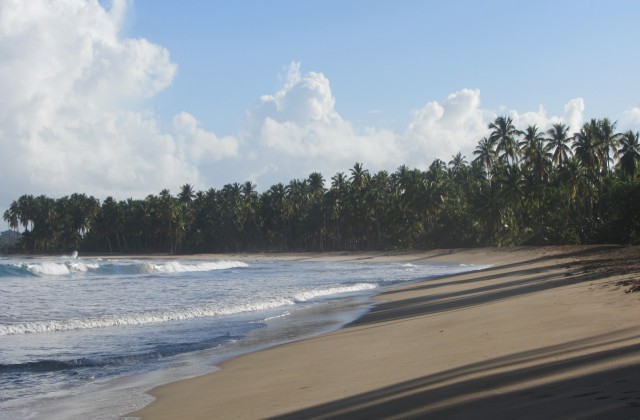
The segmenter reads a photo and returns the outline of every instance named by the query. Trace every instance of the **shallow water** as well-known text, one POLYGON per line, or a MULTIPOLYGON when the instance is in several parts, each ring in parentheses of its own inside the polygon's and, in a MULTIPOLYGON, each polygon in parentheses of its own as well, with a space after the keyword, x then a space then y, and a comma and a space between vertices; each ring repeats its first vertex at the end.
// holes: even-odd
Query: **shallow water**
POLYGON ((62 257, 25 259, 0 259, 0 418, 115 418, 149 402, 144 392, 156 385, 213 371, 216 363, 235 355, 339 328, 365 311, 372 295, 386 287, 435 276, 481 268, 477 266, 447 265, 379 264, 375 263, 262 261, 93 259, 62 257))

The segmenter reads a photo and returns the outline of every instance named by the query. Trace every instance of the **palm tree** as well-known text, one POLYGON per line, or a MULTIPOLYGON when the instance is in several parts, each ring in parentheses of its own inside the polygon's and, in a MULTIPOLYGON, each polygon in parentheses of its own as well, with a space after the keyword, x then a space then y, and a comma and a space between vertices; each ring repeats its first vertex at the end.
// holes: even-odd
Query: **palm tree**
POLYGON ((485 170, 487 180, 491 178, 491 173, 495 162, 497 158, 497 154, 493 142, 489 138, 483 137, 479 142, 474 151, 474 155, 477 155, 473 162, 481 164, 485 170))
POLYGON ((292 179, 286 188, 287 199, 290 203, 292 212, 290 225, 292 240, 290 244, 299 249, 303 249, 307 247, 306 238, 306 227, 309 211, 311 195, 307 180, 292 179))
POLYGON ((611 154, 614 158, 618 158, 618 147, 622 133, 615 133, 616 122, 612 122, 607 118, 598 121, 597 124, 598 129, 597 130, 598 144, 601 149, 600 153, 604 161, 605 166, 608 174, 610 167, 609 163, 614 159, 612 159, 611 154))
POLYGON ((167 233, 169 245, 169 250, 170 254, 173 254, 175 250, 174 237, 175 236, 174 229, 174 225, 177 219, 178 207, 176 206, 175 199, 170 193, 169 189, 163 189, 159 195, 159 199, 157 202, 158 207, 157 211, 161 221, 162 222, 167 224, 167 233))
POLYGON ((448 178, 445 162, 439 159, 435 159, 430 166, 428 171, 425 173, 426 185, 425 195, 427 210, 427 215, 431 220, 431 226, 428 228, 432 228, 446 200, 446 193, 448 178))
POLYGON ((309 175, 308 180, 309 187, 313 194, 319 194, 324 193, 324 183, 325 181, 321 173, 317 172, 314 172, 309 175))
POLYGON ((193 186, 187 183, 182 186, 180 192, 177 197, 179 202, 183 203, 187 203, 192 201, 195 196, 195 192, 193 186))
POLYGON ((367 237, 368 225, 371 220, 371 209, 367 202, 367 193, 371 176, 368 170, 364 170, 362 163, 355 163, 354 167, 350 170, 351 176, 349 179, 350 183, 350 193, 351 203, 349 216, 351 220, 351 226, 353 235, 351 238, 352 246, 360 248, 366 245, 367 237))
POLYGON ((245 199, 243 195, 243 189, 246 193, 246 188, 235 182, 236 183, 224 185, 220 193, 221 199, 222 222, 224 227, 226 227, 225 240, 227 246, 232 242, 235 248, 234 251, 239 252, 240 244, 240 240, 243 236, 247 219, 247 212, 245 199))
POLYGON ((345 189, 346 187, 347 179, 344 173, 342 172, 337 172, 331 179, 331 188, 340 189, 345 189))
POLYGON ((310 233, 314 242, 317 240, 318 242, 316 246, 322 252, 324 251, 325 215, 323 203, 324 204, 325 191, 324 184, 325 180, 320 172, 314 172, 309 175, 307 179, 310 197, 310 202, 309 217, 308 221, 310 233))
POLYGON ((347 230, 348 232, 349 223, 347 223, 349 215, 349 205, 350 185, 346 176, 343 172, 337 172, 331 179, 331 187, 327 193, 327 205, 332 223, 331 228, 333 231, 333 239, 334 247, 339 248, 344 244, 347 230))
POLYGON ((362 190, 367 184, 370 177, 368 170, 363 169, 363 165, 360 163, 355 163, 354 167, 350 170, 351 174, 350 181, 353 188, 357 191, 362 190))
POLYGON ((9 224, 9 228, 14 230, 19 233, 19 228, 20 224, 19 217, 19 209, 17 201, 13 201, 8 209, 3 213, 3 219, 9 224))
POLYGON ((286 232, 292 211, 291 204, 287 197, 287 190, 282 183, 278 183, 262 194, 261 198, 262 206, 261 204, 265 226, 267 230, 266 235, 271 241, 272 246, 277 244, 279 250, 287 250, 287 237, 286 232))
POLYGON ((640 153, 639 132, 626 131, 622 136, 620 143, 622 147, 618 151, 620 157, 618 165, 622 173, 629 178, 635 178, 638 172, 638 162, 640 159, 640 153))
POLYGON ((578 133, 574 133, 574 141, 572 147, 577 159, 591 177, 595 180, 597 174, 602 165, 603 161, 602 150, 598 142, 597 124, 595 120, 591 120, 591 123, 585 123, 578 133))
POLYGON ((452 177, 457 180, 461 180, 461 177, 463 177, 468 164, 465 157, 459 152, 456 155, 452 156, 452 160, 450 160, 448 164, 450 173, 452 177))
POLYGON ((488 127, 491 131, 489 139, 493 145, 495 145, 500 160, 507 163, 516 163, 520 153, 516 137, 522 134, 522 133, 514 127, 512 117, 500 116, 492 123, 488 127))
POLYGON ((548 152, 553 150, 552 162, 559 168, 563 167, 568 161, 571 155, 571 149, 568 144, 570 139, 568 135, 569 127, 561 123, 555 123, 547 132, 548 136, 545 148, 548 152))
POLYGON ((372 215, 375 227, 376 246, 379 250, 383 245, 383 235, 384 231, 388 226, 389 215, 394 213, 394 201, 393 203, 394 193, 393 182, 387 171, 382 170, 372 176, 370 183, 371 188, 367 191, 369 196, 367 201, 370 203, 372 209, 373 215, 372 215))
POLYGON ((551 156, 544 144, 546 140, 543 133, 539 132, 535 124, 527 127, 523 134, 523 139, 519 145, 522 149, 524 160, 524 164, 539 183, 547 180, 551 169, 551 156))
POLYGON ((9 208, 5 211, 3 215, 3 219, 8 223, 10 229, 14 230, 17 234, 13 236, 13 245, 19 237, 19 228, 20 224, 18 214, 18 206, 16 201, 13 201, 9 208))
POLYGON ((509 232, 508 238, 503 237, 502 240, 514 241, 518 238, 522 212, 526 195, 525 190, 525 180, 520 166, 516 164, 501 166, 499 170, 498 183, 499 187, 498 196, 502 205, 501 213, 502 217, 499 227, 499 232, 503 227, 505 236, 509 232))
POLYGON ((575 156, 568 161, 559 172, 558 179, 567 191, 567 198, 570 202, 569 208, 578 220, 582 220, 583 223, 591 219, 593 211, 592 203, 596 193, 591 182, 588 172, 579 159, 575 156))
POLYGON ((33 195, 24 195, 19 198, 17 203, 18 209, 18 217, 20 222, 23 226, 26 232, 30 225, 31 232, 34 227, 34 217, 36 210, 36 201, 33 195))

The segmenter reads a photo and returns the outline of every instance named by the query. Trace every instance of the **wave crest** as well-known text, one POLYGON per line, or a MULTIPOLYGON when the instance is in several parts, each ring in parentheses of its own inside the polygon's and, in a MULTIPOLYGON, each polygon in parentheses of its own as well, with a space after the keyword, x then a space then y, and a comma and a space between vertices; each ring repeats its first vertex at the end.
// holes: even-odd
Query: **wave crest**
POLYGON ((177 310, 157 311, 109 316, 98 318, 59 320, 54 320, 5 325, 0 325, 0 336, 6 335, 56 332, 122 326, 131 326, 176 321, 183 321, 197 318, 230 315, 271 309, 294 304, 293 300, 285 298, 276 298, 268 301, 256 302, 224 307, 201 306, 177 310))
POLYGON ((304 302, 321 297, 357 292, 367 290, 375 289, 379 286, 371 283, 358 283, 353 285, 343 286, 338 286, 325 288, 315 289, 298 293, 294 297, 295 301, 304 302))
POLYGON ((98 260, 94 261, 82 261, 76 259, 64 262, 42 261, 32 263, 6 264, 0 264, 0 277, 29 277, 34 275, 39 276, 67 276, 73 274, 129 274, 152 273, 176 273, 201 272, 249 267, 247 263, 239 261, 224 261, 192 262, 170 261, 165 262, 129 261, 118 261, 114 262, 98 260))
POLYGON ((248 264, 238 261, 219 261, 209 262, 187 263, 176 261, 171 261, 169 262, 156 264, 156 263, 144 263, 144 269, 149 272, 168 273, 199 272, 226 269, 248 267, 248 264))

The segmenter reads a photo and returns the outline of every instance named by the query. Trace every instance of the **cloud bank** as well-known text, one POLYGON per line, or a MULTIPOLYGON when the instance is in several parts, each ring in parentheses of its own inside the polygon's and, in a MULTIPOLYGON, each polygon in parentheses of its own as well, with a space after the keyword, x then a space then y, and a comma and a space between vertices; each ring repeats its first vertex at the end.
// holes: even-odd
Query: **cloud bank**
MULTIPOLYGON (((151 110, 154 97, 173 82, 178 70, 167 49, 143 39, 126 38, 121 34, 127 1, 117 0, 106 10, 95 0, 69 0, 61 2, 0 0, 0 90, 3 94, 0 110, 0 145, 2 149, 0 209, 23 193, 59 196, 81 191, 102 198, 112 195, 118 199, 142 197, 168 187, 175 193, 180 185, 189 182, 198 188, 221 187, 220 182, 253 180, 262 191, 275 183, 303 177, 314 171, 320 171, 328 178, 360 161, 370 170, 394 170, 402 164, 426 169, 436 157, 446 162, 459 151, 470 160, 477 141, 488 133, 487 125, 498 115, 510 114, 519 128, 533 123, 544 129, 556 122, 563 122, 576 131, 582 123, 585 105, 580 97, 567 102, 562 116, 549 116, 541 105, 537 111, 493 110, 483 108, 479 89, 461 89, 438 101, 427 102, 423 107, 407 112, 411 118, 405 130, 398 131, 355 125, 339 114, 329 79, 320 72, 302 72, 300 62, 288 65, 284 82, 278 91, 259 97, 256 104, 247 110, 244 128, 235 136, 220 137, 204 129, 196 116, 185 110, 164 122, 151 110)), ((625 114, 620 129, 640 129, 640 108, 633 108, 625 114)))
POLYGON ((133 195, 142 196, 178 182, 201 182, 200 169, 219 160, 237 156, 239 143, 235 138, 220 138, 200 128, 197 119, 185 112, 176 116, 169 130, 163 130, 156 116, 144 109, 156 94, 171 84, 177 69, 166 49, 143 39, 127 39, 120 36, 126 3, 116 0, 107 11, 96 1, 70 0, 63 2, 27 1, 1 1, 0 7, 0 90, 3 94, 0 110, 0 145, 3 151, 0 179, 4 186, 0 206, 24 193, 61 195, 79 191, 103 196, 113 194, 122 197, 133 195))
POLYGON ((447 96, 444 100, 428 102, 424 107, 411 111, 411 119, 404 133, 368 127, 355 127, 335 110, 335 100, 327 76, 312 71, 302 75, 299 62, 290 63, 283 87, 277 93, 262 96, 258 104, 248 112, 247 120, 249 129, 245 136, 245 143, 253 147, 255 160, 271 162, 255 179, 263 178, 269 173, 288 174, 283 180, 304 176, 315 169, 330 177, 338 171, 347 171, 356 161, 364 163, 367 168, 393 170, 404 163, 411 167, 426 168, 437 158, 447 162, 459 152, 471 159, 479 139, 489 134, 488 126, 498 115, 509 114, 519 128, 535 123, 543 130, 560 121, 570 126, 572 130, 578 130, 582 123, 585 106, 580 97, 566 103, 563 116, 549 116, 542 105, 537 111, 520 113, 514 110, 493 111, 482 107, 479 89, 462 89, 447 96))

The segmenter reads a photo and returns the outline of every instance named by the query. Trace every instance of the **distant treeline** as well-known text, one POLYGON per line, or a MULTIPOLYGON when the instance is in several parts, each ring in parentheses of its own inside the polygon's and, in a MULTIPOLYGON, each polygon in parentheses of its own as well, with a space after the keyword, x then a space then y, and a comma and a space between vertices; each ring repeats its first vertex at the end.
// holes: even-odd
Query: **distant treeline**
POLYGON ((591 120, 576 133, 570 134, 567 125, 557 124, 543 133, 534 124, 521 131, 515 127, 511 118, 502 115, 489 125, 490 135, 480 140, 469 162, 460 152, 447 163, 436 159, 426 171, 401 166, 393 173, 382 171, 372 174, 358 162, 346 173, 336 173, 327 184, 320 173, 314 172, 305 179, 293 179, 286 185, 280 183, 260 194, 251 182, 229 184, 220 189, 196 191, 186 183, 176 196, 165 190, 145 198, 118 201, 108 196, 103 202, 82 193, 56 199, 42 196, 23 195, 3 214, 11 229, 23 233, 8 249, 13 252, 55 252, 77 250, 88 252, 169 252, 173 253, 263 251, 395 250, 453 247, 609 243, 640 244, 640 180, 638 168, 640 149, 638 132, 616 133, 616 124, 607 119, 591 120))

